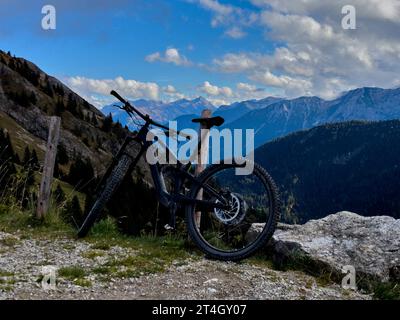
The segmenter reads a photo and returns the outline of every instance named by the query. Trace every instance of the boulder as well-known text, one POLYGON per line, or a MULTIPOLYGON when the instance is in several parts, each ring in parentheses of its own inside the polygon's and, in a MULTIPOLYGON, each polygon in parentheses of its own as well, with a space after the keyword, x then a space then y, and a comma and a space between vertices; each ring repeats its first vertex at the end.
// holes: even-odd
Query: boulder
MULTIPOLYGON (((289 263, 301 264, 314 271, 328 272, 339 280, 343 278, 342 270, 344 266, 354 266, 357 279, 374 280, 381 282, 400 280, 400 221, 388 216, 365 217, 349 212, 340 212, 318 220, 312 220, 303 225, 279 225, 272 239, 267 247, 271 254, 275 263, 282 265, 289 263)), ((254 224, 248 231, 247 237, 254 238, 262 229, 263 224, 254 224)))

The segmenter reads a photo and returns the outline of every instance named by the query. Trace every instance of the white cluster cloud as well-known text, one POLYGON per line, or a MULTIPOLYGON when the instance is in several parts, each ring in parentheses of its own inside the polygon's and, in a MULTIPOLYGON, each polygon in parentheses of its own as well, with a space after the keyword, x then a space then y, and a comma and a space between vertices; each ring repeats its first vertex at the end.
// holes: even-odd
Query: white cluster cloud
POLYGON ((177 90, 174 86, 170 85, 166 85, 168 86, 163 87, 163 93, 167 96, 169 101, 173 101, 185 98, 185 95, 177 91, 177 90))
POLYGON ((210 11, 213 15, 211 22, 211 27, 222 27, 227 28, 225 35, 234 39, 239 39, 245 37, 246 33, 243 29, 255 23, 259 19, 258 14, 238 7, 230 4, 223 4, 217 0, 189 0, 187 1, 196 3, 206 10, 210 11))
POLYGON ((220 59, 214 59, 213 63, 219 71, 236 73, 241 72, 245 72, 253 69, 257 67, 257 61, 251 57, 247 54, 243 53, 237 54, 229 53, 225 55, 220 59))
POLYGON ((191 63, 185 56, 181 55, 178 49, 174 48, 167 48, 164 53, 156 52, 146 56, 145 60, 150 63, 158 61, 162 62, 176 64, 174 65, 181 66, 187 66, 191 65, 191 63))
POLYGON ((225 31, 225 35, 226 35, 234 39, 240 39, 246 36, 248 34, 241 29, 235 26, 225 31))
POLYGON ((233 91, 231 88, 227 87, 220 87, 210 84, 210 82, 206 81, 205 81, 199 88, 200 91, 208 95, 209 96, 214 96, 212 97, 219 96, 227 98, 234 96, 233 95, 233 91))
POLYGON ((212 70, 222 72, 239 73, 260 84, 280 89, 282 93, 288 96, 309 95, 317 95, 327 98, 332 98, 344 91, 355 87, 370 86, 392 87, 400 84, 400 0, 343 0, 331 1, 309 0, 250 0, 258 9, 256 13, 258 18, 253 20, 254 25, 264 29, 268 41, 273 40, 280 44, 272 53, 252 52, 231 52, 214 60, 212 70), (342 7, 346 5, 352 5, 356 8, 357 26, 356 30, 346 30, 342 28, 342 7))
POLYGON ((260 88, 252 84, 240 82, 236 84, 235 88, 224 86, 219 87, 207 81, 196 87, 196 89, 189 97, 177 90, 173 85, 168 85, 161 87, 156 83, 147 83, 134 80, 129 80, 119 77, 112 79, 93 79, 79 76, 66 78, 63 81, 73 90, 100 109, 105 105, 115 102, 115 98, 110 95, 110 90, 115 90, 124 97, 133 100, 137 99, 162 100, 169 102, 181 99, 192 99, 200 95, 204 95, 212 103, 216 106, 229 104, 235 101, 240 101, 258 98, 264 98, 266 95, 264 88, 260 88))
POLYGON ((254 85, 253 85, 246 83, 241 82, 237 84, 237 89, 242 91, 249 92, 257 92, 261 90, 254 85))
POLYGON ((145 98, 153 100, 159 99, 160 91, 158 84, 150 82, 145 83, 134 80, 129 80, 122 77, 118 77, 114 79, 93 79, 77 76, 65 79, 66 84, 70 86, 72 90, 77 92, 96 106, 101 108, 105 103, 115 100, 110 95, 110 90, 116 90, 123 96, 130 99, 145 98))
POLYGON ((252 84, 240 82, 236 84, 236 88, 235 89, 225 86, 221 87, 212 84, 208 81, 206 81, 198 87, 198 93, 206 95, 207 99, 216 106, 229 104, 235 101, 241 101, 253 99, 258 99, 265 98, 267 94, 266 93, 264 88, 260 88, 252 84))

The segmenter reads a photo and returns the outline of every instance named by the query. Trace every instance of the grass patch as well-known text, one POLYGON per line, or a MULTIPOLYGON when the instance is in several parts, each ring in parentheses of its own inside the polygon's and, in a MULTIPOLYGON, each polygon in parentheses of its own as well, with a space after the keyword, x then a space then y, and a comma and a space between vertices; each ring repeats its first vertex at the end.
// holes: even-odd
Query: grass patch
POLYGON ((165 262, 171 262, 175 260, 184 259, 190 256, 196 256, 197 252, 196 250, 188 250, 186 240, 177 236, 171 235, 160 237, 147 236, 135 237, 127 236, 120 233, 113 218, 107 218, 97 223, 92 229, 89 235, 84 241, 87 241, 91 243, 91 249, 96 250, 109 250, 111 247, 116 246, 133 249, 140 251, 139 255, 147 259, 156 259, 158 258, 165 262))
POLYGON ((92 269, 92 273, 100 275, 109 275, 113 273, 117 272, 117 268, 115 268, 107 266, 99 266, 92 269))
POLYGON ((110 244, 106 243, 108 242, 103 241, 99 241, 91 245, 91 249, 97 250, 101 250, 106 251, 110 249, 111 248, 110 244))
POLYGON ((37 219, 35 215, 35 210, 33 204, 29 210, 23 211, 18 206, 10 206, 0 205, 0 231, 11 233, 23 232, 25 236, 39 236, 43 235, 47 238, 50 236, 67 235, 71 236, 75 233, 72 227, 64 222, 60 215, 59 208, 52 205, 44 219, 37 219))
POLYGON ((97 250, 90 250, 88 251, 83 253, 80 255, 84 258, 93 260, 94 259, 97 257, 105 256, 104 255, 105 253, 101 251, 97 250))
POLYGON ((152 259, 145 255, 139 255, 135 256, 130 256, 126 258, 122 259, 113 259, 109 261, 106 265, 110 267, 116 267, 120 271, 114 272, 114 276, 121 278, 129 278, 138 277, 142 275, 146 275, 161 272, 165 270, 167 263, 166 261, 152 257, 152 259), (124 266, 126 268, 120 268, 124 266))
POLYGON ((78 286, 83 287, 90 287, 92 286, 92 282, 89 280, 82 278, 77 278, 79 279, 75 279, 73 283, 78 286))
POLYGON ((114 246, 132 249, 138 253, 122 258, 112 258, 103 266, 98 266, 91 270, 92 273, 103 276, 105 281, 113 277, 122 278, 132 278, 165 271, 172 263, 181 263, 188 258, 192 258, 201 257, 194 252, 188 252, 185 239, 180 238, 172 235, 161 237, 144 236, 140 237, 130 237, 120 234, 117 229, 114 220, 111 218, 98 222, 86 240, 92 243, 91 250, 107 250, 114 246))
POLYGON ((13 287, 9 285, 0 285, 0 291, 12 291, 13 289, 13 287))
POLYGON ((376 299, 383 300, 400 300, 400 283, 382 283, 377 285, 376 285, 374 289, 374 293, 373 297, 376 299))
POLYGON ((264 252, 260 252, 255 255, 251 257, 244 261, 246 263, 257 266, 263 268, 269 269, 273 269, 274 268, 274 264, 270 257, 266 254, 264 252))
POLYGON ((68 280, 73 280, 83 278, 86 276, 86 272, 82 267, 78 266, 71 266, 67 267, 64 267, 59 269, 58 271, 58 275, 68 280))
POLYGON ((0 277, 7 277, 14 276, 14 273, 4 270, 0 269, 0 277))
POLYGON ((109 267, 108 274, 122 278, 129 278, 162 272, 166 270, 173 262, 182 262, 189 257, 196 258, 196 255, 190 255, 185 249, 184 245, 185 240, 169 236, 162 238, 147 237, 124 239, 124 243, 119 243, 119 245, 128 246, 132 248, 139 249, 138 254, 120 259, 111 259, 106 263, 106 267, 109 267))
POLYGON ((114 219, 108 216, 108 217, 100 221, 94 225, 90 231, 89 235, 94 238, 98 238, 107 239, 119 237, 121 236, 114 219))
POLYGON ((8 279, 6 279, 0 278, 0 285, 9 285, 7 286, 14 285, 16 282, 16 280, 12 278, 8 279))
POLYGON ((8 236, 0 240, 0 244, 9 247, 13 247, 19 243, 21 241, 17 238, 12 236, 8 236))

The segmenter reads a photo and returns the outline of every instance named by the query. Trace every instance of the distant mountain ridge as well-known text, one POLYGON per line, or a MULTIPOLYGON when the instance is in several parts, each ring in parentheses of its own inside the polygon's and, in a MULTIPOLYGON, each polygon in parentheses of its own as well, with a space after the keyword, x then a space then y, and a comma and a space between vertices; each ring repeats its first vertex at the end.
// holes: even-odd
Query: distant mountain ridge
POLYGON ((257 147, 276 138, 281 137, 296 131, 309 129, 322 124, 347 121, 358 120, 376 121, 400 119, 400 89, 360 88, 348 92, 336 99, 329 101, 316 97, 302 97, 290 100, 282 100, 262 108, 251 111, 234 121, 226 124, 225 127, 232 129, 255 129, 255 146, 257 147))
MULTIPOLYGON (((169 120, 177 120, 179 129, 188 128, 197 128, 197 125, 191 123, 191 119, 199 116, 203 109, 212 109, 214 115, 222 116, 225 120, 223 128, 234 129, 255 129, 255 148, 265 143, 272 140, 300 130, 306 130, 323 124, 356 120, 379 121, 400 119, 400 89, 387 89, 366 87, 347 91, 334 100, 325 100, 318 97, 301 97, 294 99, 286 99, 274 97, 268 97, 264 99, 243 101, 221 106, 216 109, 204 98, 192 100, 180 100, 169 103, 155 102, 144 100, 140 100, 133 102, 142 110, 165 123, 169 120)), ((108 106, 101 110, 105 113, 111 112, 124 126, 127 122, 126 116, 116 109, 108 106)))
MULTIPOLYGON (((197 98, 192 100, 182 99, 172 102, 167 102, 148 100, 143 99, 132 101, 132 104, 144 113, 150 115, 155 120, 164 123, 184 115, 191 114, 200 114, 202 110, 207 109, 215 110, 216 108, 206 99, 202 97, 197 98)), ((130 123, 129 118, 125 112, 115 107, 115 105, 121 105, 121 103, 113 103, 102 108, 103 114, 107 115, 111 113, 114 119, 122 123, 120 124, 126 125, 132 129, 134 126, 130 123)))
POLYGON ((240 102, 236 102, 230 105, 222 105, 216 110, 215 115, 222 116, 227 124, 238 119, 242 116, 253 110, 257 110, 265 108, 272 104, 284 100, 281 98, 272 97, 268 97, 260 100, 249 100, 240 102))

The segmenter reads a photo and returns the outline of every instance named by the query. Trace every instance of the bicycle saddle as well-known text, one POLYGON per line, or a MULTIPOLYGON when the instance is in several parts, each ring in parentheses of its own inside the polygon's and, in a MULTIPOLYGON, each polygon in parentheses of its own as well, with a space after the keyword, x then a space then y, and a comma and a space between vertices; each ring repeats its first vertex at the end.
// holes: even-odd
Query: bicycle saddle
POLYGON ((222 117, 218 116, 214 117, 206 118, 198 118, 192 119, 192 122, 195 123, 200 123, 205 126, 209 129, 213 127, 214 126, 218 127, 222 125, 225 121, 222 117))

